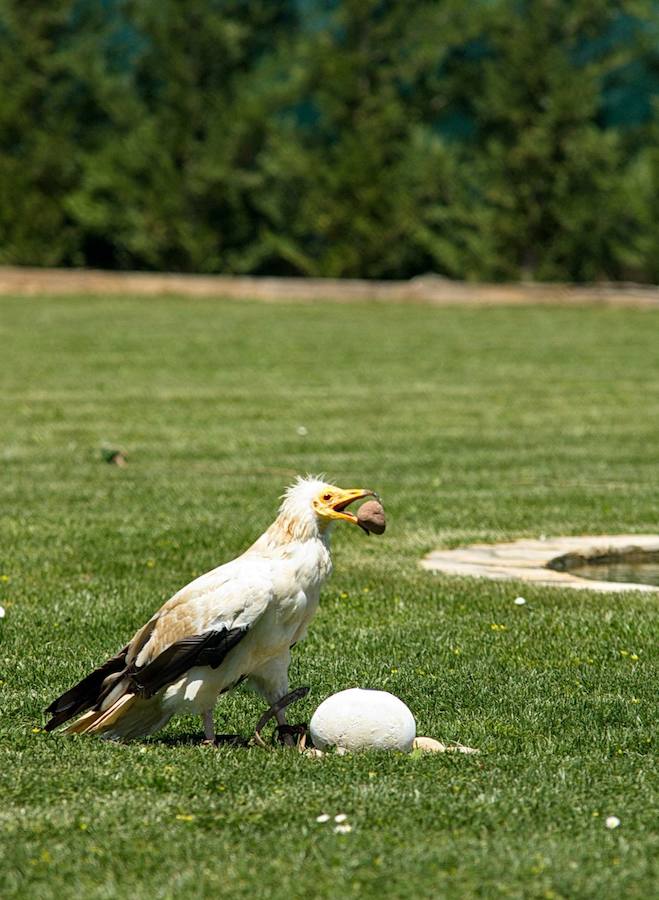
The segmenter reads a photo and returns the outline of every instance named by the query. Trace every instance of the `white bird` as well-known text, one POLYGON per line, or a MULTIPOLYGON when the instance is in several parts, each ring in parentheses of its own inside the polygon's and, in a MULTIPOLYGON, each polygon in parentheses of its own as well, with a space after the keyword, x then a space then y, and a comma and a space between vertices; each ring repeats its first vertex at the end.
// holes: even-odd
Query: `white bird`
MULTIPOLYGON (((219 696, 247 678, 271 706, 287 694, 290 648, 306 634, 307 626, 317 610, 321 586, 331 572, 330 539, 333 524, 340 519, 359 525, 357 517, 346 508, 354 501, 376 494, 366 489, 342 489, 312 477, 300 478, 285 491, 277 519, 247 551, 237 558, 197 578, 169 599, 117 654, 53 702, 46 711, 53 714, 45 729, 49 731, 80 715, 65 731, 102 734, 106 738, 125 741, 149 735, 163 727, 173 715, 194 713, 202 716, 206 741, 215 740, 213 711, 219 696)), ((279 726, 285 726, 285 710, 276 713, 279 726)))

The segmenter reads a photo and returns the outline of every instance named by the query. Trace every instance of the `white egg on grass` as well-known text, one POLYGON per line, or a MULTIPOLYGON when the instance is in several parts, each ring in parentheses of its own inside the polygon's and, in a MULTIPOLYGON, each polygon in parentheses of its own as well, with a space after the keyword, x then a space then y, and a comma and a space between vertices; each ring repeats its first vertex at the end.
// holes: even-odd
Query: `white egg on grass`
POLYGON ((385 691, 352 688, 332 695, 320 704, 312 716, 309 727, 314 746, 324 751, 334 747, 354 751, 371 749, 410 752, 416 735, 416 723, 411 711, 400 699, 385 691))

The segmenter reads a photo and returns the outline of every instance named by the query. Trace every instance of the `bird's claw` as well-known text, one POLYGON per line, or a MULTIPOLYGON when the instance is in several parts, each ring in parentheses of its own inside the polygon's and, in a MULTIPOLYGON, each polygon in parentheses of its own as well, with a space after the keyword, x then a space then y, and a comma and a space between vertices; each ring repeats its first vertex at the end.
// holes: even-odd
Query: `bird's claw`
POLYGON ((276 730, 278 738, 283 746, 294 747, 303 750, 306 745, 307 726, 305 722, 294 725, 285 724, 277 726, 276 730))

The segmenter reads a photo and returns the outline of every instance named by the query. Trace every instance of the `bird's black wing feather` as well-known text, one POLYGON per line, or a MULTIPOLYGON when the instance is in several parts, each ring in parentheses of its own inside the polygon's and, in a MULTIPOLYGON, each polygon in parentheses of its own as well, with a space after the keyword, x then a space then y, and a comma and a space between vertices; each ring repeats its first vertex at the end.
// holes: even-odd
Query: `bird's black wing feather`
POLYGON ((132 668, 132 662, 150 638, 157 623, 158 615, 156 615, 141 628, 124 648, 51 703, 45 712, 54 714, 45 726, 45 731, 51 731, 70 719, 98 705, 120 678, 132 668))
POLYGON ((174 682, 189 669, 195 666, 209 666, 214 669, 219 667, 231 649, 237 645, 247 633, 248 627, 244 626, 239 628, 215 630, 187 637, 172 644, 145 666, 131 674, 131 681, 137 693, 145 697, 152 696, 165 686, 174 682))
POLYGON ((125 660, 129 645, 126 645, 120 652, 108 660, 71 688, 57 698, 47 707, 46 712, 51 713, 52 717, 45 726, 45 731, 51 731, 68 720, 94 706, 103 687, 103 682, 110 676, 121 673, 126 667, 125 660))
POLYGON ((187 637, 172 644, 145 666, 137 668, 134 662, 126 663, 127 655, 134 660, 140 650, 147 642, 155 625, 155 621, 135 636, 141 647, 133 647, 134 641, 55 700, 46 710, 52 717, 45 726, 46 731, 51 731, 70 719, 92 708, 99 709, 107 696, 123 682, 126 690, 119 689, 119 695, 127 691, 132 691, 146 698, 152 696, 165 686, 174 682, 186 671, 193 666, 209 666, 217 669, 230 650, 237 645, 247 632, 247 626, 239 628, 214 630, 187 637))

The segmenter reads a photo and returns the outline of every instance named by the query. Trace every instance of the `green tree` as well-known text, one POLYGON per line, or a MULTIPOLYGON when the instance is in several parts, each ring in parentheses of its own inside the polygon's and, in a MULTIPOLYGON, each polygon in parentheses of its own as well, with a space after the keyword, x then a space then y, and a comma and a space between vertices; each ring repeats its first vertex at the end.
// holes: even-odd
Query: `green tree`
POLYGON ((77 111, 71 107, 72 86, 67 76, 67 66, 57 51, 59 40, 68 30, 72 4, 64 0, 48 3, 0 1, 0 262, 23 263, 35 262, 56 263, 73 251, 76 244, 76 236, 62 208, 62 198, 75 179, 77 166, 73 140, 77 111))
POLYGON ((0 262, 134 268, 340 276, 407 277, 430 270, 458 278, 487 279, 530 277, 543 279, 656 278, 657 112, 649 109, 652 78, 659 79, 655 0, 613 4, 600 0, 496 0, 474 3, 392 0, 123 0, 0 0, 0 262), (632 126, 624 120, 624 97, 645 78, 645 92, 637 92, 632 126))
POLYGON ((427 132, 423 114, 439 89, 435 77, 440 60, 460 34, 460 19, 454 4, 408 3, 397 0, 348 0, 338 5, 323 29, 304 34, 291 75, 289 113, 281 118, 262 154, 262 164, 268 179, 268 190, 258 198, 258 211, 264 222, 260 266, 287 265, 303 275, 393 277, 426 270, 433 260, 418 235, 419 207, 438 197, 450 162, 448 150, 427 132))
POLYGON ((618 6, 602 0, 503 0, 489 11, 479 53, 454 73, 454 81, 463 78, 471 93, 463 98, 477 124, 477 139, 464 147, 465 169, 476 188, 463 214, 480 236, 482 248, 480 277, 594 280, 601 277, 618 277, 624 267, 623 250, 638 228, 638 220, 626 199, 625 159, 620 137, 615 131, 604 131, 598 123, 604 76, 624 64, 634 52, 634 40, 622 44, 612 39, 612 28, 621 13, 618 6))
POLYGON ((267 0, 164 0, 158 3, 127 0, 122 9, 135 35, 136 53, 129 70, 130 80, 125 95, 112 97, 106 108, 112 131, 84 157, 81 181, 67 206, 84 231, 94 235, 117 266, 206 272, 231 270, 232 255, 248 246, 260 227, 249 198, 259 180, 257 157, 269 121, 268 88, 255 83, 254 72, 276 47, 281 49, 294 22, 290 2, 267 0))

